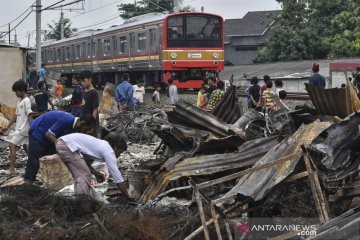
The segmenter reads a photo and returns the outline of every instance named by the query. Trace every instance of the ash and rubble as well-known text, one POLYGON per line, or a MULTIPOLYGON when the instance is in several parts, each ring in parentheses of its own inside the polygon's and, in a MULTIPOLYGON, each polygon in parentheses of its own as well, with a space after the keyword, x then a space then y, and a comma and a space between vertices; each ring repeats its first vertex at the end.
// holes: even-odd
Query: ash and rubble
MULTIPOLYGON (((0 189, 0 210, 3 217, 0 231, 6 238, 23 236, 39 239, 66 237, 72 239, 83 239, 91 236, 100 239, 132 239, 137 234, 136 239, 196 239, 233 238, 240 218, 258 217, 269 218, 280 218, 296 218, 300 222, 307 218, 315 218, 320 225, 319 236, 310 239, 328 239, 329 234, 337 239, 344 235, 348 239, 358 236, 359 222, 355 219, 359 214, 360 154, 359 150, 360 132, 360 109, 350 109, 345 119, 334 118, 335 114, 328 116, 314 108, 300 106, 297 110, 274 116, 275 130, 269 135, 263 134, 263 119, 250 113, 243 113, 239 119, 234 119, 242 110, 232 108, 222 112, 221 119, 196 107, 183 99, 174 106, 165 106, 159 109, 148 103, 135 111, 110 114, 104 117, 102 134, 116 132, 124 135, 128 141, 128 150, 122 154, 118 160, 119 167, 129 185, 130 192, 139 198, 138 204, 128 203, 112 185, 111 178, 108 184, 106 207, 94 199, 78 200, 74 197, 53 195, 51 191, 34 186, 28 202, 19 200, 31 191, 25 187, 9 187, 0 189), (249 124, 252 120, 259 129, 256 135, 249 131, 249 124), (24 228, 21 232, 10 231, 19 221, 24 228), (48 207, 46 212, 35 214, 43 209, 37 201, 48 207), (10 216, 11 211, 15 212, 15 216, 10 216), (124 218, 132 220, 125 223, 124 218)), ((233 96, 227 96, 218 109, 231 105, 231 101, 239 101, 233 96)), ((242 236, 242 239, 260 239, 265 236, 259 235, 242 236)), ((225 94, 235 94, 229 91, 225 94)))

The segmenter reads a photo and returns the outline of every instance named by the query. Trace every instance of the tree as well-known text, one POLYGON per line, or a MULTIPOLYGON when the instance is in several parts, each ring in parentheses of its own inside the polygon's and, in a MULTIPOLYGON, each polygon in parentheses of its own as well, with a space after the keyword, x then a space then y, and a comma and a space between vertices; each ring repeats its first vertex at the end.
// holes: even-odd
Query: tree
POLYGON ((136 4, 128 3, 130 4, 120 4, 119 9, 120 13, 120 17, 124 19, 128 19, 137 16, 149 13, 156 12, 163 12, 167 11, 172 12, 177 8, 181 11, 190 11, 192 10, 191 6, 182 6, 182 0, 144 0, 136 2, 136 4))
MULTIPOLYGON (((61 38, 61 21, 60 18, 58 22, 52 21, 52 24, 47 24, 48 28, 50 29, 48 33, 45 36, 45 40, 53 39, 58 40, 62 39, 61 38)), ((66 18, 63 19, 64 33, 64 38, 68 38, 72 36, 73 33, 77 32, 77 29, 75 28, 71 28, 71 23, 70 19, 66 18)))
POLYGON ((270 29, 271 36, 265 46, 259 53, 254 62, 267 62, 291 60, 316 59, 339 57, 346 57, 359 55, 359 45, 360 41, 359 24, 360 23, 359 14, 358 0, 334 0, 330 1, 324 0, 276 0, 281 3, 283 9, 277 24, 270 29))

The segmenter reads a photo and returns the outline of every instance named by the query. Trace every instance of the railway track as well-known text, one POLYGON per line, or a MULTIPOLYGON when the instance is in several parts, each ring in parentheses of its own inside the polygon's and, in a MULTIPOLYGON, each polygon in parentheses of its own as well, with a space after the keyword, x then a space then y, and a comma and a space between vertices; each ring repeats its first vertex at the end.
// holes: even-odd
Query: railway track
MULTIPOLYGON (((288 92, 287 93, 287 99, 292 100, 301 100, 303 101, 310 100, 310 98, 308 94, 306 93, 288 92)), ((247 97, 247 93, 244 91, 237 91, 237 96, 240 97, 247 97)), ((191 91, 183 91, 179 94, 197 94, 197 92, 191 91)))

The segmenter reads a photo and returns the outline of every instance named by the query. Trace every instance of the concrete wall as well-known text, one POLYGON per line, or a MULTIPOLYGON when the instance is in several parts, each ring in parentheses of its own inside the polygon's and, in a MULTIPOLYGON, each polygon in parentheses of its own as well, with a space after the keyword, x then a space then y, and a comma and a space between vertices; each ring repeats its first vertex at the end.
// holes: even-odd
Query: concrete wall
POLYGON ((0 104, 5 105, 11 108, 16 108, 17 103, 18 99, 12 91, 12 86, 14 82, 22 78, 24 68, 23 57, 23 53, 21 49, 15 48, 0 48, 0 104))

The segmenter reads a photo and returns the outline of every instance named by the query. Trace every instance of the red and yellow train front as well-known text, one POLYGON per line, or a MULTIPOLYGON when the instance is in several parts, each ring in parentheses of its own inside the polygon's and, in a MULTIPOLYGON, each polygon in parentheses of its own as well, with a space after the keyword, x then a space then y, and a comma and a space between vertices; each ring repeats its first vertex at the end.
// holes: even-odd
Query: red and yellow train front
POLYGON ((163 46, 162 61, 165 83, 171 76, 174 80, 174 83, 180 88, 199 88, 203 83, 204 78, 210 76, 215 76, 224 69, 224 51, 223 28, 223 20, 220 16, 204 13, 179 13, 170 15, 166 18, 163 27, 163 46))

